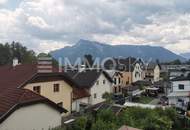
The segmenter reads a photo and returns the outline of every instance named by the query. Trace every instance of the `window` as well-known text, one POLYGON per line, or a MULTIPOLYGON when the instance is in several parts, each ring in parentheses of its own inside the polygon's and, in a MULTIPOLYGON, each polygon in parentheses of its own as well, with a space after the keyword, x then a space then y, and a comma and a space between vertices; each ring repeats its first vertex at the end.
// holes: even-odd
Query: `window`
POLYGON ((126 81, 126 85, 130 84, 129 83, 129 81, 126 81))
POLYGON ((97 98, 97 94, 95 92, 94 97, 95 98, 97 98))
POLYGON ((179 90, 184 90, 184 84, 179 84, 178 87, 179 90))
POLYGON ((53 88, 54 90, 54 92, 59 92, 59 84, 54 84, 53 88))
POLYGON ((40 86, 34 86, 33 89, 33 91, 39 94, 40 94, 40 86))
POLYGON ((97 80, 96 85, 99 85, 99 81, 98 82, 97 80))
POLYGON ((58 106, 63 107, 63 102, 59 102, 61 103, 57 103, 58 106))
POLYGON ((103 80, 103 84, 107 83, 106 82, 106 80, 103 80))
POLYGON ((114 78, 114 83, 116 86, 116 78, 114 78))
POLYGON ((135 72, 135 79, 137 77, 138 73, 139 72, 135 72))
POLYGON ((121 92, 121 86, 119 86, 119 92, 121 92))
POLYGON ((117 93, 117 87, 114 87, 114 92, 117 93))
POLYGON ((120 78, 118 78, 118 84, 122 83, 121 82, 120 78))

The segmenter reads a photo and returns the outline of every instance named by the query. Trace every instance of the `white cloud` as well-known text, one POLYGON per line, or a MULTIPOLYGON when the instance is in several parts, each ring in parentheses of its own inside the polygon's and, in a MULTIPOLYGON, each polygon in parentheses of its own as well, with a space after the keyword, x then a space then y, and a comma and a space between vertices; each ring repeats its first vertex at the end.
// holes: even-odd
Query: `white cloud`
POLYGON ((34 17, 35 16, 31 16, 29 17, 28 18, 28 24, 35 27, 43 29, 49 29, 50 27, 42 18, 38 16, 34 17))
POLYGON ((0 5, 2 5, 6 3, 8 1, 6 0, 0 0, 0 5))
POLYGON ((41 43, 39 43, 39 50, 47 53, 54 50, 62 48, 66 46, 69 46, 69 44, 61 42, 49 41, 41 41, 41 43))
MULTIPOLYGON (((158 45, 163 46, 177 52, 187 52, 190 48, 188 44, 190 40, 190 8, 186 5, 190 2, 187 0, 175 0, 171 1, 161 0, 156 1, 150 0, 97 0, 31 0, 21 1, 19 6, 13 11, 4 8, 0 9, 0 38, 1 42, 11 41, 15 40, 20 42, 29 47, 38 51, 47 51, 63 47, 66 45, 71 44, 82 38, 91 40, 95 40, 112 44, 119 44, 119 43, 158 45)), ((5 3, 0 0, 0 4, 5 3)))
POLYGON ((183 40, 178 43, 173 44, 169 44, 165 46, 166 48, 173 51, 174 52, 179 54, 182 53, 186 52, 190 52, 190 45, 189 40, 183 40))

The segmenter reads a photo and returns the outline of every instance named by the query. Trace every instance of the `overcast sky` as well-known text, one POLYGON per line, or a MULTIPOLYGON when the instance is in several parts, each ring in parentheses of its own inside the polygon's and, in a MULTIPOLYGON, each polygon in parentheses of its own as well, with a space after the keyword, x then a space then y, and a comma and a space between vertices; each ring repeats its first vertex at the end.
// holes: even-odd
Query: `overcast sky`
POLYGON ((103 42, 110 44, 144 44, 158 46, 162 46, 177 53, 190 52, 190 0, 0 0, 0 42, 5 42, 18 41, 29 48, 39 52, 45 51, 45 52, 76 43, 80 39, 85 39, 103 42))

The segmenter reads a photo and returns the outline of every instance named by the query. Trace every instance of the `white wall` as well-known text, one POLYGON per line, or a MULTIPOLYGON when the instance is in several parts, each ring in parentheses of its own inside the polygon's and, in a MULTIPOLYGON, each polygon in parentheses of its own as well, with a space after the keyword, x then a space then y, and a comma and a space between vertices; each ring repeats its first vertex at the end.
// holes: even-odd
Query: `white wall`
POLYGON ((90 98, 90 104, 92 105, 105 101, 102 97, 102 95, 106 92, 112 93, 113 92, 112 89, 112 83, 103 75, 105 74, 101 74, 99 78, 98 77, 99 85, 96 84, 96 82, 90 90, 91 97, 90 98), (94 95, 96 92, 97 97, 95 98, 94 99, 94 95), (107 83, 103 84, 103 80, 107 81, 105 82, 107 83))
POLYGON ((72 111, 76 111, 79 112, 80 110, 80 104, 82 103, 89 104, 89 97, 83 97, 85 98, 78 99, 73 101, 72 104, 72 111))
POLYGON ((158 65, 157 64, 154 70, 154 82, 156 82, 160 80, 160 69, 158 65))
POLYGON ((170 105, 174 105, 178 104, 178 99, 180 99, 184 100, 185 103, 189 102, 189 97, 170 97, 169 99, 169 103, 170 105))
POLYGON ((0 124, 0 130, 43 130, 47 130, 50 128, 56 127, 61 125, 61 115, 59 112, 45 104, 35 104, 37 105, 32 105, 24 107, 18 109, 8 117, 5 121, 0 124))
POLYGON ((173 90, 174 92, 177 91, 190 91, 190 81, 175 81, 173 82, 172 83, 173 90), (179 84, 184 84, 184 90, 179 90, 178 87, 179 84))
MULTIPOLYGON (((178 92, 180 93, 181 92, 189 92, 190 90, 190 81, 173 81, 172 83, 172 87, 171 94, 172 92, 177 93, 175 92, 179 93, 178 92), (179 89, 179 84, 183 84, 184 85, 184 89, 182 90, 183 89, 179 89)), ((184 100, 182 101, 186 104, 188 101, 189 103, 189 97, 185 96, 187 97, 183 96, 176 96, 172 97, 169 97, 169 104, 172 104, 177 105, 181 102, 178 102, 178 99, 184 100)))
POLYGON ((143 70, 141 69, 141 67, 139 63, 137 63, 135 64, 134 70, 132 74, 133 77, 132 77, 132 82, 136 82, 136 81, 143 80, 143 77, 145 77, 143 76, 143 70), (135 76, 135 74, 137 75, 135 76), (136 73, 137 73, 137 74, 136 73))

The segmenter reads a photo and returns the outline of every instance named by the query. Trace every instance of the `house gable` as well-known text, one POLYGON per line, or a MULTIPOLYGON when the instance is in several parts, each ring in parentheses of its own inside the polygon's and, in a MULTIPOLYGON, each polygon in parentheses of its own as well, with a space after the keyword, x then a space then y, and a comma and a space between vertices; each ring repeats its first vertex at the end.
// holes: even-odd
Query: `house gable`
POLYGON ((71 108, 72 96, 73 89, 68 83, 63 80, 57 80, 59 81, 55 81, 41 82, 29 83, 24 86, 25 89, 30 89, 28 90, 34 91, 34 87, 39 86, 40 88, 40 95, 41 95, 49 99, 55 103, 57 104, 62 103, 64 108, 69 111, 69 113, 71 112, 71 108), (54 85, 57 84, 59 85, 59 91, 57 92, 54 91, 54 85))
POLYGON ((47 104, 43 103, 37 103, 37 104, 22 106, 19 107, 13 111, 11 115, 4 120, 0 125, 0 129, 5 130, 33 130, 33 129, 37 130, 53 128, 57 127, 61 125, 61 115, 58 111, 51 107, 47 104))
POLYGON ((102 73, 91 88, 90 89, 90 93, 91 95, 90 100, 91 104, 96 104, 104 101, 104 98, 103 100, 102 95, 106 92, 111 93, 112 91, 112 82, 110 82, 110 80, 102 73))

